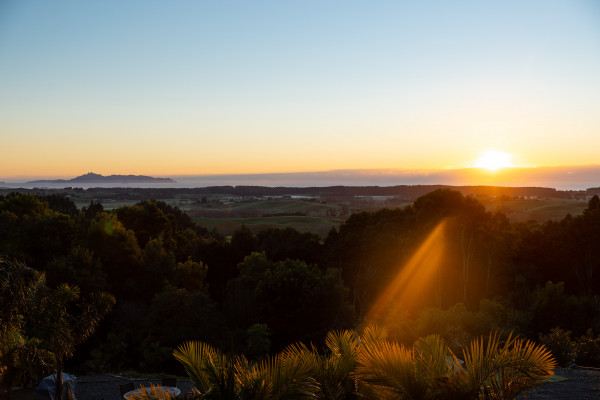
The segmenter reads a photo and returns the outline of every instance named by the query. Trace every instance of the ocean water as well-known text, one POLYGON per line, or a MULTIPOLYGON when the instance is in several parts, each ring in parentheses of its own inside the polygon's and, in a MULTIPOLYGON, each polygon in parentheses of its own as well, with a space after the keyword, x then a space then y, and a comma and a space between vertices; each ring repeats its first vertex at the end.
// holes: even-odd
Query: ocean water
POLYGON ((189 188, 215 186, 251 186, 284 187, 365 186, 428 185, 440 185, 463 186, 474 185, 528 187, 547 187, 562 190, 582 190, 600 187, 600 166, 566 167, 514 168, 497 171, 485 171, 474 169, 460 169, 429 171, 397 170, 342 170, 290 173, 245 174, 160 176, 174 179, 174 183, 107 183, 103 184, 93 183, 32 183, 0 178, 0 187, 9 188, 53 188, 78 187, 86 189, 92 187, 171 188, 189 188))

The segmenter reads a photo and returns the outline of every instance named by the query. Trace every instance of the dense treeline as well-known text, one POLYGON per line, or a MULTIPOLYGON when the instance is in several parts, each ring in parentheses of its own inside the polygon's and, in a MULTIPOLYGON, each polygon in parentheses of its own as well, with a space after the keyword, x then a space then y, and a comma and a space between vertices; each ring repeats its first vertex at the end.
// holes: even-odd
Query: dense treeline
MULTIPOLYGON (((600 188, 590 188, 583 190, 560 190, 544 187, 469 186, 425 185, 368 186, 283 187, 241 186, 215 186, 192 188, 166 188, 90 187, 86 189, 78 187, 68 187, 63 189, 41 188, 28 189, 22 188, 16 190, 21 193, 50 195, 67 193, 76 197, 86 194, 97 199, 110 201, 119 200, 144 200, 150 198, 166 199, 192 195, 211 196, 270 197, 301 196, 325 199, 341 199, 348 200, 358 196, 370 197, 375 196, 392 196, 407 201, 412 201, 433 191, 440 189, 449 189, 458 191, 465 196, 482 196, 569 199, 585 199, 595 195, 600 195, 600 188)), ((7 193, 9 189, 0 188, 0 192, 7 193)))
MULTIPOLYGON (((356 328, 371 321, 386 326, 393 339, 409 344, 420 336, 439 332, 453 349, 459 349, 471 339, 492 329, 512 330, 538 341, 540 333, 547 342, 552 329, 558 327, 597 346, 600 342, 600 286, 600 200, 594 195, 583 214, 545 223, 510 223, 502 213, 489 213, 476 199, 448 189, 438 189, 417 199, 411 206, 354 214, 337 229, 333 229, 325 238, 291 229, 267 229, 256 234, 243 227, 227 238, 198 226, 183 211, 159 201, 148 200, 107 213, 98 202, 78 210, 69 198, 53 195, 12 194, 0 197, 0 253, 6 259, 19 261, 44 274, 50 291, 65 283, 80 288, 82 295, 109 292, 116 298, 116 304, 89 340, 79 347, 69 366, 91 371, 132 369, 154 371, 180 369, 171 356, 172 350, 186 340, 200 340, 222 349, 259 357, 299 340, 320 345, 329 330, 356 328)), ((26 337, 34 334, 23 324, 26 337)))

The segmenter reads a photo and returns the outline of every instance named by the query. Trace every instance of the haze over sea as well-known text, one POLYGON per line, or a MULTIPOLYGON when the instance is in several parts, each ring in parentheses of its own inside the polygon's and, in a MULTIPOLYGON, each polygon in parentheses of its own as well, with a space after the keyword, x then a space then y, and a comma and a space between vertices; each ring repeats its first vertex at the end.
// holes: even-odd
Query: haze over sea
POLYGON ((37 180, 70 179, 76 176, 42 177, 37 176, 0 179, 0 187, 21 188, 49 188, 80 187, 85 189, 93 187, 172 188, 186 188, 216 186, 253 186, 282 187, 363 186, 428 185, 440 185, 462 186, 477 185, 523 187, 547 187, 562 190, 584 190, 588 188, 600 187, 600 166, 573 166, 565 167, 509 168, 493 171, 477 168, 450 169, 444 170, 406 170, 384 169, 356 170, 339 170, 287 173, 238 174, 188 175, 172 175, 158 176, 171 178, 176 182, 170 183, 88 183, 74 182, 55 183, 45 182, 31 182, 37 180))

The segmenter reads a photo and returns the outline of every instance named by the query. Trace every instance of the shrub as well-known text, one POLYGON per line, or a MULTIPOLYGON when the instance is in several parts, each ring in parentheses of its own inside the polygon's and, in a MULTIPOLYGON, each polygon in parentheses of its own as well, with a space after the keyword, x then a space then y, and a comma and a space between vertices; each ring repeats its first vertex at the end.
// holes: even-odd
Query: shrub
POLYGON ((268 325, 264 324, 255 324, 247 329, 247 351, 249 356, 256 358, 260 358, 265 356, 269 351, 271 346, 271 342, 270 338, 271 334, 271 330, 269 329, 268 325))
POLYGON ((571 331, 566 331, 559 327, 555 327, 546 335, 539 335, 540 341, 551 351, 559 366, 569 366, 575 359, 575 344, 571 338, 571 331))
POLYGON ((594 336, 592 329, 589 329, 586 334, 579 337, 575 343, 576 355, 575 359, 577 364, 585 366, 600 367, 600 335, 594 336))
POLYGON ((439 334, 448 345, 453 352, 460 353, 463 348, 478 334, 476 314, 467 310, 463 303, 458 303, 446 310, 435 307, 425 309, 419 315, 415 323, 417 336, 425 336, 433 334, 439 334))

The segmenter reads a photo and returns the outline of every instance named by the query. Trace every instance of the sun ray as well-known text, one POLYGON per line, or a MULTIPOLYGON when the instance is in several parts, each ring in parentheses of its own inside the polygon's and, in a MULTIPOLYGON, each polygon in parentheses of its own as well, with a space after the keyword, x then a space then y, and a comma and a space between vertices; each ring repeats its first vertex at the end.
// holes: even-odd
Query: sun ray
POLYGON ((404 309, 412 309, 415 305, 427 302, 426 298, 433 299, 439 305, 441 300, 440 291, 440 269, 444 259, 446 238, 445 221, 441 221, 417 250, 406 265, 399 269, 398 274, 374 303, 367 315, 368 321, 377 323, 385 326, 393 316, 391 314, 396 305, 400 305, 404 309))

